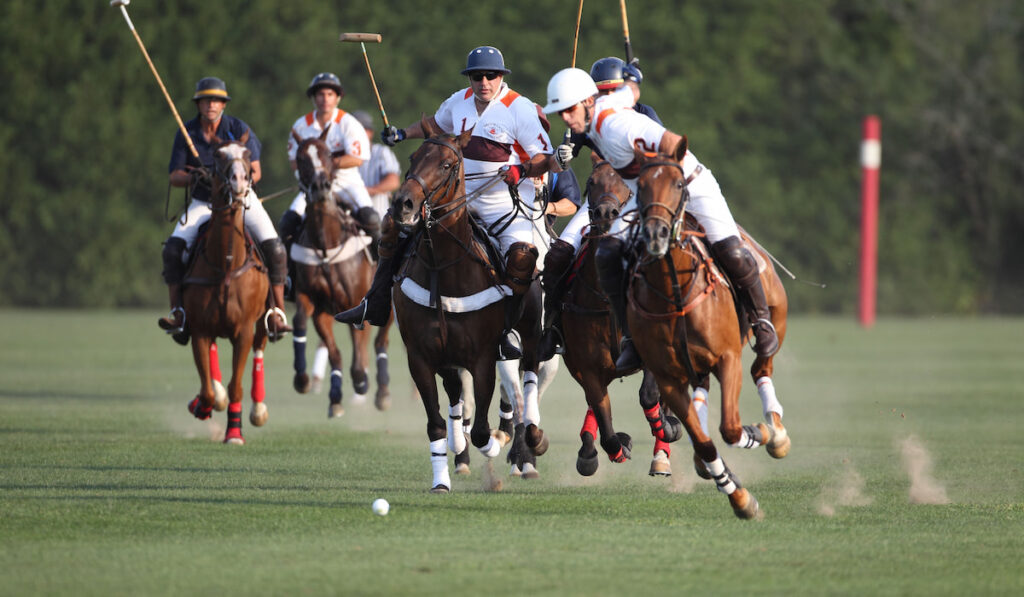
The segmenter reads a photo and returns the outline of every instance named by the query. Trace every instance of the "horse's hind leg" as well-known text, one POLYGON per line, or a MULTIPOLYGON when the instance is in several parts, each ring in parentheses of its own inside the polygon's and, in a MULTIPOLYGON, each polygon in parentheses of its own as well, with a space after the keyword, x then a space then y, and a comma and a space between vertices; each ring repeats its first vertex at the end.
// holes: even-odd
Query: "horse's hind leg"
POLYGON ((742 425, 738 407, 739 396, 742 380, 740 357, 738 353, 728 352, 721 357, 716 367, 716 376, 721 386, 721 413, 720 434, 727 444, 734 447, 749 449, 755 449, 771 440, 772 430, 762 423, 755 425, 742 425))
POLYGON ((269 414, 264 401, 266 397, 264 367, 264 351, 267 340, 266 333, 255 335, 253 343, 253 356, 252 377, 251 398, 253 402, 249 418, 252 425, 258 427, 263 426, 267 421, 269 414))
POLYGON ((409 354, 409 365, 410 373, 418 390, 427 418, 427 429, 433 474, 433 478, 430 492, 435 493, 449 493, 452 486, 449 473, 447 453, 446 424, 440 412, 438 391, 434 373, 422 359, 409 354))
POLYGON ((331 370, 331 374, 329 394, 328 419, 341 417, 344 413, 342 402, 343 386, 342 357, 334 339, 333 328, 334 321, 332 314, 317 310, 313 315, 313 320, 317 333, 327 346, 331 370))
POLYGON ((299 393, 308 393, 312 386, 307 370, 306 356, 307 340, 307 324, 312 307, 306 295, 301 294, 296 297, 296 311, 292 321, 293 333, 293 366, 295 373, 293 379, 293 387, 299 393))
POLYGON ((193 333, 192 340, 192 346, 193 356, 200 382, 200 389, 194 399, 189 402, 188 407, 189 412, 199 419, 204 420, 210 418, 213 409, 215 397, 211 376, 210 357, 211 338, 193 333))
POLYGON ((640 404, 655 439, 653 454, 649 475, 654 476, 671 476, 671 465, 670 461, 671 451, 670 443, 678 440, 682 433, 682 423, 667 411, 667 407, 663 408, 660 401, 660 396, 654 376, 645 367, 639 394, 640 404))
MULTIPOLYGON (((758 356, 755 360, 750 371, 762 403, 764 417, 772 431, 772 437, 766 446, 767 451, 773 458, 784 458, 788 453, 792 443, 782 422, 783 408, 777 397, 772 379, 774 356, 765 358, 758 356)), ((787 329, 788 304, 784 290, 778 277, 774 273, 769 276, 762 275, 763 284, 766 291, 773 325, 776 330, 780 346, 783 344, 787 329)))
POLYGON ((375 396, 375 407, 381 411, 389 410, 391 403, 391 399, 389 387, 390 381, 388 366, 388 359, 389 333, 395 317, 392 312, 386 326, 378 328, 374 342, 374 346, 376 358, 376 374, 377 390, 375 396))

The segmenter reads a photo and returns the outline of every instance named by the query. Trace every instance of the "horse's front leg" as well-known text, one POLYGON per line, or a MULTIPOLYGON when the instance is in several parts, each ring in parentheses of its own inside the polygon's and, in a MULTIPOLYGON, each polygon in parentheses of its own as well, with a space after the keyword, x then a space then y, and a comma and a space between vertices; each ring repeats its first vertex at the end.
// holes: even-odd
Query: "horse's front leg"
POLYGON ((229 404, 228 409, 228 420, 224 443, 240 445, 244 444, 241 427, 242 399, 243 389, 242 382, 248 354, 253 341, 253 331, 249 328, 231 339, 233 349, 232 354, 232 375, 228 385, 229 404))
POLYGON ((206 336, 201 336, 193 333, 191 342, 194 360, 199 378, 200 384, 200 389, 196 396, 188 404, 188 411, 198 419, 205 420, 209 418, 213 410, 215 399, 215 394, 211 375, 210 354, 212 339, 206 336))
POLYGON ((602 448, 612 462, 622 463, 631 458, 632 440, 628 433, 614 431, 610 401, 607 391, 607 382, 598 371, 581 371, 577 377, 578 382, 584 391, 585 398, 589 407, 580 434, 582 445, 579 451, 577 461, 577 470, 581 475, 590 476, 596 472, 598 465, 597 453, 594 443, 598 438, 602 448))
POLYGON ((471 431, 471 441, 486 457, 493 458, 497 456, 504 444, 497 434, 492 434, 488 421, 488 412, 494 391, 496 372, 495 361, 492 354, 480 357, 470 372, 473 378, 474 395, 476 403, 473 424, 471 431))
POLYGON ((328 349, 328 358, 331 365, 328 414, 328 419, 338 418, 344 415, 344 409, 342 405, 343 389, 343 382, 342 357, 334 339, 333 328, 334 320, 332 314, 316 309, 313 314, 313 322, 317 333, 328 349))
POLYGON ((250 421, 253 426, 259 427, 265 424, 269 415, 265 402, 266 393, 265 388, 264 352, 267 341, 267 336, 264 328, 260 325, 260 329, 264 330, 262 334, 258 332, 253 337, 253 357, 251 397, 253 404, 250 413, 250 421))
POLYGON ((672 415, 662 406, 655 376, 645 367, 643 373, 643 378, 639 392, 639 402, 650 427, 652 435, 655 439, 653 454, 649 475, 654 476, 671 476, 671 442, 677 441, 682 436, 682 425, 678 418, 672 415))
POLYGON ((408 358, 409 370, 420 396, 427 419, 427 433, 429 441, 430 456, 433 473, 433 478, 430 492, 435 493, 449 493, 452 486, 448 467, 446 429, 445 421, 440 412, 438 391, 434 372, 423 358, 417 355, 410 354, 408 358))
POLYGON ((361 329, 349 325, 351 335, 353 350, 350 372, 352 379, 354 393, 353 402, 359 404, 365 402, 369 390, 368 367, 368 352, 371 330, 365 326, 361 329))
POLYGON ((312 308, 309 296, 299 292, 296 296, 296 311, 292 321, 293 331, 293 366, 295 373, 293 379, 293 386, 296 391, 304 394, 310 391, 312 383, 307 372, 306 350, 307 346, 307 324, 312 308))
POLYGON ((469 474, 469 454, 464 427, 464 423, 468 414, 465 402, 463 398, 463 382, 460 370, 453 368, 444 368, 439 371, 445 391, 449 400, 447 424, 447 442, 448 448, 455 456, 456 474, 469 474))

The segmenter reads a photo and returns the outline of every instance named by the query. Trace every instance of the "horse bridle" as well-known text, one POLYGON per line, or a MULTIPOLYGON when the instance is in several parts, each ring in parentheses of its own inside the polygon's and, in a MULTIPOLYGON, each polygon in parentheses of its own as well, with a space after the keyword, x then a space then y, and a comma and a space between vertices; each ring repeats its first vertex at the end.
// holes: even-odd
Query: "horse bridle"
POLYGON ((438 196, 444 196, 450 193, 457 187, 462 158, 460 150, 446 139, 428 137, 424 142, 442 146, 453 152, 457 158, 446 179, 434 189, 430 189, 421 176, 412 172, 412 165, 406 175, 405 181, 411 180, 417 183, 422 189, 424 197, 421 209, 424 225, 429 229, 445 218, 454 214, 467 205, 467 195, 459 198, 443 206, 433 208, 433 201, 438 196))
MULTIPOLYGON (((226 162, 223 168, 217 170, 216 173, 224 182, 222 192, 228 199, 224 207, 217 208, 211 204, 211 210, 220 210, 229 209, 236 200, 234 196, 231 192, 231 185, 227 183, 229 174, 233 165, 238 162, 245 166, 245 160, 239 157, 235 157, 226 162)), ((245 194, 247 194, 252 187, 252 170, 250 161, 250 166, 247 170, 247 182, 245 194)))
POLYGON ((650 219, 664 223, 672 232, 674 238, 676 234, 676 227, 682 225, 684 221, 683 216, 689 197, 688 185, 696 175, 686 178, 682 166, 674 160, 667 160, 648 163, 641 167, 638 178, 648 169, 659 167, 669 167, 678 170, 681 176, 682 184, 680 191, 680 199, 677 205, 673 207, 663 202, 657 201, 639 207, 642 220, 650 219), (649 211, 654 207, 659 207, 672 214, 671 220, 660 215, 650 215, 649 211))
MULTIPOLYGON (((628 193, 625 200, 619 200, 619 196, 613 192, 607 191, 594 198, 590 197, 590 188, 592 185, 592 174, 587 187, 587 200, 591 210, 597 207, 601 200, 607 197, 612 198, 619 206, 626 205, 633 196, 633 192, 625 183, 621 183, 626 187, 628 193)), ((610 162, 604 160, 594 164, 592 172, 605 165, 611 166, 610 162)))

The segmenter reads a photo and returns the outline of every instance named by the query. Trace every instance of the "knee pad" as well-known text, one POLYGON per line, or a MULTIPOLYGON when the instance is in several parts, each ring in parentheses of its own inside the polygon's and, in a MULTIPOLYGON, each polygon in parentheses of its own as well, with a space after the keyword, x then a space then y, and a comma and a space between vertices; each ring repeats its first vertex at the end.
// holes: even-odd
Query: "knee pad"
POLYGON ((512 289, 514 294, 521 295, 527 292, 532 282, 538 256, 538 249, 532 244, 518 241, 510 246, 505 256, 506 270, 505 274, 506 282, 512 289))
POLYGON ((280 285, 285 283, 287 276, 287 257, 284 245, 280 238, 272 238, 261 242, 259 246, 267 265, 270 281, 272 285, 280 285))
POLYGON ((381 222, 378 212, 372 207, 362 207, 355 213, 355 217, 362 227, 368 231, 375 230, 380 230, 381 222))
POLYGON ((736 236, 731 236, 712 245, 712 252, 735 285, 740 289, 747 288, 755 282, 759 274, 756 262, 750 252, 743 244, 740 238, 736 236))
POLYGON ((182 260, 183 255, 186 248, 186 243, 184 239, 172 236, 164 244, 162 252, 163 269, 162 273, 165 283, 170 284, 180 284, 184 275, 184 270, 185 266, 182 260))

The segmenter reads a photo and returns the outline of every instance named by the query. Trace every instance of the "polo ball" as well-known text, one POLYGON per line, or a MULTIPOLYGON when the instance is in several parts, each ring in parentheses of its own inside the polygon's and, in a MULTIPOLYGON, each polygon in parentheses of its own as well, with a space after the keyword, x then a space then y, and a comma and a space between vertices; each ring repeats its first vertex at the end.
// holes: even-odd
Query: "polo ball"
POLYGON ((390 507, 388 501, 382 498, 379 498, 374 501, 372 505, 372 509, 374 513, 380 516, 384 516, 388 514, 390 507))

